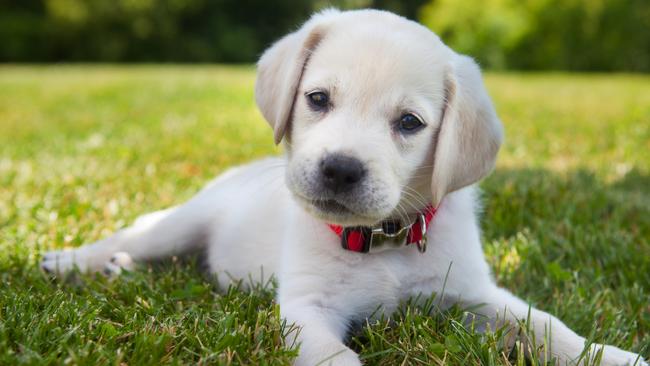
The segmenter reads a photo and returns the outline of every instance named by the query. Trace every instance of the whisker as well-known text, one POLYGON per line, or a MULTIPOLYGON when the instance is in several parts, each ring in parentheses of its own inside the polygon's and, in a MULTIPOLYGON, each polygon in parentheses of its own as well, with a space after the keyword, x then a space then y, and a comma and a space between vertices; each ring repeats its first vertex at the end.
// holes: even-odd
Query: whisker
POLYGON ((417 212, 421 211, 424 207, 428 206, 428 205, 424 199, 425 198, 419 198, 408 192, 404 191, 401 192, 406 196, 404 196, 405 202, 406 202, 417 212), (417 205, 412 202, 410 200, 414 200, 417 205))

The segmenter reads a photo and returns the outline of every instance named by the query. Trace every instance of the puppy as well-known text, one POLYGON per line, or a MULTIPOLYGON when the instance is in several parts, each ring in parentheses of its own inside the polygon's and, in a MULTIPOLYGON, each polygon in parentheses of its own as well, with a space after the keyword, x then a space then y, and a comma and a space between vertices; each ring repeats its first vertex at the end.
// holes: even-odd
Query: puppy
MULTIPOLYGON (((278 298, 283 318, 302 329, 288 336, 301 344, 295 365, 313 365, 323 361, 338 365, 361 365, 358 356, 343 343, 350 321, 371 316, 378 308, 390 315, 400 302, 413 296, 439 294, 442 307, 455 303, 475 309, 479 319, 494 324, 514 324, 527 318, 539 344, 552 333, 546 352, 560 365, 577 361, 586 342, 552 315, 533 308, 494 283, 482 252, 476 215, 477 205, 476 190, 472 185, 491 172, 503 137, 502 127, 482 83, 480 71, 472 59, 455 53, 424 27, 388 12, 369 10, 340 12, 330 9, 315 15, 299 29, 276 42, 259 60, 255 96, 261 112, 274 130, 275 143, 285 141, 286 157, 266 159, 225 172, 185 204, 143 216, 135 224, 106 239, 69 251, 53 251, 44 256, 41 268, 59 275, 76 267, 83 271, 117 271, 139 261, 149 261, 203 249, 220 286, 241 280, 266 281, 271 274, 278 278, 278 298)), ((612 346, 592 345, 592 355, 602 350, 602 365, 647 365, 639 356, 612 346)))

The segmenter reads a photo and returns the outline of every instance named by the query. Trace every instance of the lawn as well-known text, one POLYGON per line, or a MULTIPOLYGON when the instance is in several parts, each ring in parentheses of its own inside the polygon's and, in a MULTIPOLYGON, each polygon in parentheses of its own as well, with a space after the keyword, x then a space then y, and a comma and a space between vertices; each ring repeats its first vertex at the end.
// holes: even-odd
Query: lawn
MULTIPOLYGON (((288 364, 296 352, 282 343, 283 325, 270 287, 250 293, 216 290, 193 259, 143 266, 113 281, 97 276, 84 276, 68 281, 52 281, 38 270, 39 256, 48 249, 78 246, 103 237, 128 224, 139 214, 185 201, 212 177, 231 166, 279 151, 253 102, 253 67, 190 66, 81 66, 0 66, 0 354, 0 364, 154 365, 159 364, 288 364)), ((484 194, 483 234, 485 250, 497 281, 533 304, 556 315, 592 341, 612 344, 650 356, 650 75, 487 74, 487 84, 507 131, 496 171, 482 183, 484 194)), ((368 364, 393 365, 402 364, 524 364, 523 358, 504 351, 499 334, 478 334, 462 327, 463 309, 453 309, 446 314, 429 316, 427 309, 404 306, 392 323, 382 320, 360 327, 348 341, 368 364)))

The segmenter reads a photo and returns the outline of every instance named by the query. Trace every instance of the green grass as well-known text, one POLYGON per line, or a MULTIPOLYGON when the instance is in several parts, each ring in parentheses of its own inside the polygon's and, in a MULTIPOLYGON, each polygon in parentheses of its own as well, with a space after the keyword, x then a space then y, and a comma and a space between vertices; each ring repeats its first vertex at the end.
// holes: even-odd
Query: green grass
MULTIPOLYGON (((66 283, 50 280, 36 268, 42 251, 81 245, 98 239, 130 223, 137 215, 185 201, 212 177, 232 165, 279 152, 253 101, 254 70, 250 67, 174 66, 53 66, 33 67, 1 66, 0 75, 0 364, 229 364, 287 364, 296 352, 281 341, 286 328, 280 320, 271 287, 248 294, 234 289, 219 292, 192 261, 147 265, 114 281, 90 276, 66 283)), ((482 222, 485 250, 498 282, 539 307, 554 314, 593 341, 609 343, 650 356, 650 76, 545 74, 488 74, 487 83, 506 128, 506 141, 495 173, 483 183, 485 210, 482 222)), ((459 308, 442 315, 428 316, 427 308, 404 306, 393 323, 383 320, 362 327, 349 341, 369 364, 524 364, 523 358, 505 350, 499 333, 480 335, 462 327, 463 313, 459 308)))

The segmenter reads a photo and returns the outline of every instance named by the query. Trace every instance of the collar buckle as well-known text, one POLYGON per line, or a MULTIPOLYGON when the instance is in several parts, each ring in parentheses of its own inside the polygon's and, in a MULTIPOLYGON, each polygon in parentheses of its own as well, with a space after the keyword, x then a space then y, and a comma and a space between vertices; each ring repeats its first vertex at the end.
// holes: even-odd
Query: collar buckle
POLYGON ((426 252, 427 246, 427 221, 425 215, 420 213, 416 221, 413 225, 420 225, 420 231, 421 235, 420 239, 415 242, 419 252, 422 253, 426 252))
POLYGON ((348 243, 361 243, 356 245, 354 250, 362 253, 377 252, 409 245, 415 243, 420 253, 426 252, 426 232, 427 228, 425 216, 422 214, 418 214, 414 222, 406 226, 401 226, 399 222, 391 220, 380 223, 372 227, 345 227, 341 235, 343 248, 347 250, 352 250, 348 243), (413 231, 418 231, 420 234, 414 238, 416 241, 411 241, 413 236, 413 231), (413 227, 417 225, 417 230, 413 227))

